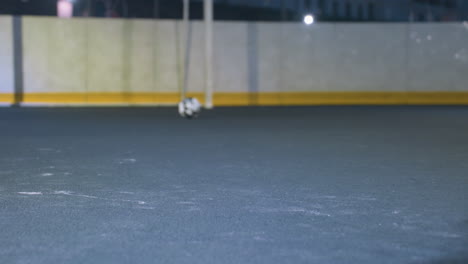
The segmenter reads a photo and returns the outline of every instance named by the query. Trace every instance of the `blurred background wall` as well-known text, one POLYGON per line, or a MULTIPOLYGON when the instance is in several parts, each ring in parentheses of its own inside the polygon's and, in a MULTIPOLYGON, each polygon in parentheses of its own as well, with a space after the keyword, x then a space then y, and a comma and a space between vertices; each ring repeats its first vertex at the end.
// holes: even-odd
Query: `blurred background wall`
POLYGON ((13 89, 14 85, 13 62, 13 50, 12 21, 11 17, 5 16, 0 16, 0 104, 4 103, 8 103, 12 101, 13 89))
MULTIPOLYGON (((329 104, 468 104, 468 24, 463 22, 451 23, 320 23, 310 26, 289 22, 215 22, 215 105, 272 105, 329 104)), ((24 103, 35 104, 173 104, 178 103, 182 77, 182 23, 176 20, 102 19, 91 18, 63 19, 51 17, 27 17, 23 18, 23 61, 24 103)), ((11 103, 14 89, 12 46, 12 16, 0 16, 0 103, 11 103)), ((192 95, 200 96, 204 89, 203 22, 192 21, 190 26, 188 88, 192 95)))

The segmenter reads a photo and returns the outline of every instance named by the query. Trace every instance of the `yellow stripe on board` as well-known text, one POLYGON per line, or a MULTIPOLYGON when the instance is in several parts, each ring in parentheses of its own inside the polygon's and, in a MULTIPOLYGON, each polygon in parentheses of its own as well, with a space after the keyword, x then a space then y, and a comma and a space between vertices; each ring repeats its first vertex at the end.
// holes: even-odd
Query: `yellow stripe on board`
POLYGON ((0 103, 3 103, 10 104, 14 103, 14 94, 8 93, 0 93, 0 103))
MULTIPOLYGON (((279 93, 215 93, 214 98, 214 102, 216 106, 276 106, 299 105, 419 105, 423 104, 428 105, 468 105, 468 92, 287 92, 279 93)), ((180 99, 179 93, 168 93, 160 92, 158 93, 27 93, 23 95, 24 103, 41 104, 94 104, 92 105, 107 104, 177 104, 180 99)), ((0 103, 12 103, 14 98, 13 94, 0 94, 0 103)), ((201 102, 205 101, 203 93, 189 93, 188 96, 197 97, 201 102)))
POLYGON ((87 94, 83 93, 24 93, 23 96, 23 103, 40 103, 49 104, 59 103, 63 104, 74 103, 85 103, 87 94))

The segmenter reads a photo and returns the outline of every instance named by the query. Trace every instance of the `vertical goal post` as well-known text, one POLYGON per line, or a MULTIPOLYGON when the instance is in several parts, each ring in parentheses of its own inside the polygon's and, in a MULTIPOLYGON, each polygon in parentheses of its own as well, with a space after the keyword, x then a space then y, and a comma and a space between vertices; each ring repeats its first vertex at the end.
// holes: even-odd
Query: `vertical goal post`
MULTIPOLYGON (((214 18, 213 11, 213 0, 203 0, 204 12, 204 17, 205 39, 204 44, 205 62, 204 66, 205 80, 205 87, 204 91, 205 97, 205 109, 213 109, 213 92, 214 94, 213 73, 213 23, 214 18)), ((182 89, 181 96, 182 100, 186 98, 188 83, 188 72, 189 67, 188 62, 185 58, 187 55, 189 47, 188 46, 190 15, 190 0, 183 0, 183 22, 182 57, 183 64, 182 71, 182 89)))
POLYGON ((213 0, 204 0, 204 10, 205 32, 205 108, 209 109, 213 109, 213 95, 214 91, 213 82, 213 37, 213 19, 214 21, 213 12, 213 0))
POLYGON ((189 61, 188 57, 190 47, 188 42, 190 31, 189 33, 190 13, 190 0, 183 0, 183 11, 182 34, 182 50, 180 58, 181 62, 181 74, 182 90, 180 95, 182 100, 186 99, 187 92, 188 86, 188 79, 189 61))

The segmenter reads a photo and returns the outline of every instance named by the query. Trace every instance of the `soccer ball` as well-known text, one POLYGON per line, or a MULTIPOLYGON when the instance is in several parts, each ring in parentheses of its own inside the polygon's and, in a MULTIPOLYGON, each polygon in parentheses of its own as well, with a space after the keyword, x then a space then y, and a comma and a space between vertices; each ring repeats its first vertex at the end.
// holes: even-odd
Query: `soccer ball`
POLYGON ((179 113, 181 116, 189 119, 196 118, 199 114, 201 111, 201 107, 202 107, 198 100, 195 98, 187 98, 182 101, 178 104, 179 113))

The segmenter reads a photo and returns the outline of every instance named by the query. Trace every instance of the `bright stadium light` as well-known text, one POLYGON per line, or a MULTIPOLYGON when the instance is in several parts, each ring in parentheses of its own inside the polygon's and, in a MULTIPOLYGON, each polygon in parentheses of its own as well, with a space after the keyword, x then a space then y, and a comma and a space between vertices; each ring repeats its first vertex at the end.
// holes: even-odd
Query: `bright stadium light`
POLYGON ((307 25, 312 25, 314 23, 314 19, 315 20, 313 15, 309 14, 305 16, 304 17, 304 23, 307 25))
POLYGON ((59 0, 57 3, 57 13, 58 17, 69 18, 73 16, 73 4, 71 1, 63 0, 59 0))

